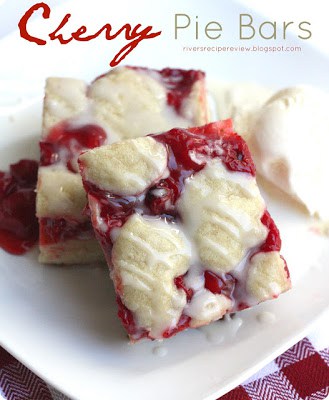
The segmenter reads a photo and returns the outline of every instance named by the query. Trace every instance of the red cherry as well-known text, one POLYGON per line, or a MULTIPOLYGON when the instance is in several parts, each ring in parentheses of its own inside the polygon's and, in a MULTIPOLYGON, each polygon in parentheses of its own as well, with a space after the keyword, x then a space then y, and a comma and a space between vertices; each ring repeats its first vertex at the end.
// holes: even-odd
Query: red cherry
POLYGON ((191 318, 190 317, 183 314, 182 314, 176 326, 176 327, 166 330, 163 334, 163 338, 167 338, 171 337, 180 332, 188 328, 190 325, 191 318))
POLYGON ((22 160, 11 165, 9 172, 0 172, 0 247, 13 254, 22 254, 32 247, 37 240, 38 236, 38 222, 36 216, 36 208, 35 204, 36 196, 35 190, 37 178, 37 174, 38 162, 31 160, 22 160))
POLYGON ((223 294, 228 297, 232 299, 233 292, 236 284, 236 280, 229 274, 224 274, 221 277, 211 271, 208 270, 204 272, 205 284, 205 288, 211 292, 215 294, 223 294))
POLYGON ((185 70, 165 68, 166 69, 161 70, 160 73, 167 90, 167 101, 170 106, 174 107, 177 113, 180 113, 183 101, 189 96, 192 87, 194 82, 202 80, 205 76, 202 71, 190 70, 185 70))
POLYGON ((38 164, 36 161, 23 159, 18 162, 10 166, 10 173, 17 182, 22 183, 30 184, 34 186, 37 179, 38 168, 38 164))
POLYGON ((268 235, 264 244, 261 246, 260 251, 265 252, 275 251, 279 251, 281 248, 281 240, 279 231, 270 215, 268 211, 267 212, 266 210, 261 219, 261 221, 268 229, 268 235))
POLYGON ((193 289, 189 288, 187 288, 184 282, 184 275, 183 275, 176 277, 174 280, 174 282, 177 288, 180 289, 184 290, 185 294, 186 294, 186 298, 188 302, 190 301, 193 295, 193 289))
POLYGON ((54 127, 44 141, 40 142, 41 160, 41 165, 46 166, 54 164, 62 161, 72 172, 78 172, 75 167, 76 159, 83 150, 90 149, 100 146, 105 142, 107 136, 105 131, 99 126, 90 124, 77 127, 73 127, 66 122, 58 124, 54 127))

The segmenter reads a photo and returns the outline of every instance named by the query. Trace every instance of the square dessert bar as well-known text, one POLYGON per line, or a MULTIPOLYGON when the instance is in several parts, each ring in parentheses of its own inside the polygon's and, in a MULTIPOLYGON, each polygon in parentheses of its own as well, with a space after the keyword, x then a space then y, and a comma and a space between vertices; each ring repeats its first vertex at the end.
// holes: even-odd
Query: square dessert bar
POLYGON ((185 129, 176 128, 164 133, 127 140, 88 151, 79 156, 80 170, 87 193, 92 223, 107 260, 116 292, 120 318, 132 342, 143 338, 158 339, 167 338, 185 329, 198 327, 219 319, 227 313, 235 312, 276 297, 290 288, 291 284, 285 260, 280 256, 281 242, 279 232, 267 210, 256 183, 254 166, 248 147, 241 137, 233 132, 231 120, 212 123, 201 127, 185 129))
POLYGON ((89 217, 83 213, 86 203, 86 197, 78 171, 77 158, 82 151, 106 144, 117 142, 123 139, 139 137, 149 133, 167 130, 176 126, 186 127, 208 123, 208 110, 206 102, 205 75, 202 71, 171 69, 167 68, 160 71, 134 67, 121 67, 97 78, 89 86, 82 80, 63 78, 48 78, 46 85, 44 103, 42 136, 40 144, 41 156, 37 189, 37 213, 40 229, 40 261, 46 263, 66 264, 71 263, 86 263, 103 260, 102 252, 95 238, 89 217))

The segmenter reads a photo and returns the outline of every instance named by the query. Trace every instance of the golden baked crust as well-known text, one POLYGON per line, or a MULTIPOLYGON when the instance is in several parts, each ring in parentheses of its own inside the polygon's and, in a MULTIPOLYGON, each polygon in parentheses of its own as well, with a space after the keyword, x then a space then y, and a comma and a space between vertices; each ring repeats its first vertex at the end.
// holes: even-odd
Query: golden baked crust
MULTIPOLYGON (((103 129, 107 136, 106 143, 113 143, 126 139, 144 136, 150 133, 168 129, 178 126, 191 126, 206 123, 208 118, 205 89, 204 74, 199 73, 195 79, 190 81, 187 96, 183 100, 181 110, 177 110, 167 102, 168 88, 162 78, 161 71, 140 68, 118 67, 101 76, 88 85, 82 80, 67 78, 48 78, 46 82, 43 115, 42 140, 46 143, 53 131, 62 127, 69 130, 89 125, 93 125, 103 129)), ((85 203, 83 186, 78 175, 74 177, 73 172, 68 171, 66 162, 56 162, 52 165, 43 165, 39 175, 37 199, 37 213, 39 218, 61 218, 77 221, 86 221, 86 216, 82 214, 85 203)), ((118 193, 126 193, 133 192, 154 179, 163 172, 164 161, 159 161, 153 175, 143 177, 141 182, 135 181, 132 173, 129 178, 128 167, 125 172, 123 164, 108 166, 107 170, 112 172, 112 179, 117 182, 118 193), (120 192, 120 183, 126 181, 124 190, 120 192)), ((138 142, 138 151, 125 155, 130 168, 134 165, 147 173, 147 165, 151 164, 155 153, 159 152, 159 160, 166 153, 162 145, 152 143, 155 148, 152 152, 150 140, 138 142), (148 158, 141 153, 143 148, 153 154, 148 158)), ((69 255, 58 256, 61 248, 65 252, 65 240, 58 244, 56 252, 58 260, 74 259, 79 260, 78 252, 76 257, 69 255)), ((77 172, 76 158, 80 154, 81 148, 69 162, 77 172)), ((95 171, 102 178, 106 171, 95 171)), ((87 257, 83 256, 80 262, 86 262, 87 257)), ((69 145, 71 150, 74 146, 74 140, 69 145)), ((47 249, 43 251, 41 243, 41 253, 47 253, 47 249)), ((47 257, 42 256, 43 261, 47 263, 47 257)), ((41 227, 40 237, 43 236, 41 227)), ((74 247, 71 251, 76 251, 74 247)))
POLYGON ((138 193, 143 191, 153 182, 163 175, 167 164, 167 152, 165 146, 157 142, 152 137, 142 137, 132 140, 132 139, 119 142, 112 145, 104 146, 87 152, 81 155, 79 160, 85 165, 86 171, 86 179, 105 190, 109 190, 113 193, 123 195, 129 195, 138 193))
POLYGON ((246 286, 249 293, 257 299, 257 301, 264 301, 276 297, 281 293, 287 291, 290 287, 290 282, 287 278, 287 270, 285 262, 280 256, 279 252, 273 251, 274 252, 259 253, 253 256, 251 259, 248 272, 246 286))
POLYGON ((206 167, 185 182, 185 188, 179 201, 177 207, 196 244, 201 262, 215 272, 223 273, 231 271, 245 256, 248 249, 261 243, 267 236, 267 230, 260 220, 264 212, 265 205, 257 186, 255 178, 245 173, 229 172, 220 160, 215 160, 208 163, 206 167))
POLYGON ((145 327, 155 336, 159 336, 164 329, 171 324, 173 320, 176 325, 186 303, 185 291, 177 289, 174 283, 174 278, 186 273, 191 257, 191 250, 187 241, 183 234, 173 227, 162 221, 154 219, 146 219, 134 213, 128 220, 120 231, 113 246, 112 257, 114 269, 112 273, 114 278, 120 280, 122 288, 122 301, 129 309, 134 310, 138 324, 145 327))
POLYGON ((85 240, 69 239, 61 242, 40 246, 39 262, 49 264, 87 264, 97 262, 105 262, 102 250, 95 238, 85 240))
POLYGON ((255 305, 262 301, 274 298, 290 288, 289 274, 284 261, 279 254, 281 243, 279 233, 267 210, 257 185, 252 162, 244 141, 233 132, 229 121, 223 121, 197 128, 172 130, 145 138, 131 139, 115 144, 94 149, 79 157, 81 172, 87 193, 94 228, 106 254, 118 297, 119 314, 132 340, 137 340, 143 337, 158 339, 168 337, 188 327, 195 328, 219 319, 227 313, 235 312, 255 305), (120 180, 118 170, 129 184, 130 190, 120 180), (132 184, 128 181, 133 174, 132 184))

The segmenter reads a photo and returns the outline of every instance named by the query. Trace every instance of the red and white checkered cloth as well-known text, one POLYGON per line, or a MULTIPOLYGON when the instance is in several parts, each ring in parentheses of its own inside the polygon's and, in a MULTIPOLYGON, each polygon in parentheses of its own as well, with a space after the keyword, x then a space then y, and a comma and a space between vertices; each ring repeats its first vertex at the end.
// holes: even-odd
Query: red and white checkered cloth
POLYGON ((316 349, 310 338, 305 338, 289 349, 244 383, 219 399, 222 400, 320 400, 328 398, 329 394, 329 348, 320 350, 316 349))
MULTIPOLYGON (((321 400, 329 397, 329 348, 319 350, 317 342, 310 337, 304 339, 292 347, 244 383, 219 399, 221 400, 321 400)), ((67 397, 53 389, 14 358, 10 354, 0 347, 0 399, 13 400, 69 400, 67 397)))

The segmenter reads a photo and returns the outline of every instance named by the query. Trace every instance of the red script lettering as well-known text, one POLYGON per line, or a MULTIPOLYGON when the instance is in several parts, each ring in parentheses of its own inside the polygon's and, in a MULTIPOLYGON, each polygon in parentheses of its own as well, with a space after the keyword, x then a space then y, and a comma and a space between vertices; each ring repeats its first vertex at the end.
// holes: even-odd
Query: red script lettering
MULTIPOLYGON (((149 39, 154 38, 160 35, 162 31, 156 32, 152 32, 153 26, 147 26, 144 29, 140 23, 133 27, 128 23, 125 24, 117 30, 115 32, 111 24, 107 23, 95 33, 83 36, 87 33, 87 28, 84 24, 70 34, 70 36, 66 37, 60 32, 65 25, 70 21, 71 14, 67 13, 63 18, 56 29, 48 35, 51 41, 57 40, 63 45, 67 44, 73 40, 81 42, 96 39, 103 31, 106 40, 112 40, 116 38, 121 34, 123 35, 128 43, 123 47, 119 51, 108 64, 112 67, 119 65, 121 61, 145 39, 149 39)), ((44 39, 33 35, 29 33, 27 26, 30 19, 37 10, 42 9, 42 17, 45 19, 49 19, 51 15, 51 8, 45 3, 41 2, 34 5, 23 15, 18 24, 20 32, 20 36, 27 41, 35 43, 38 45, 46 45, 47 41, 44 39)))

